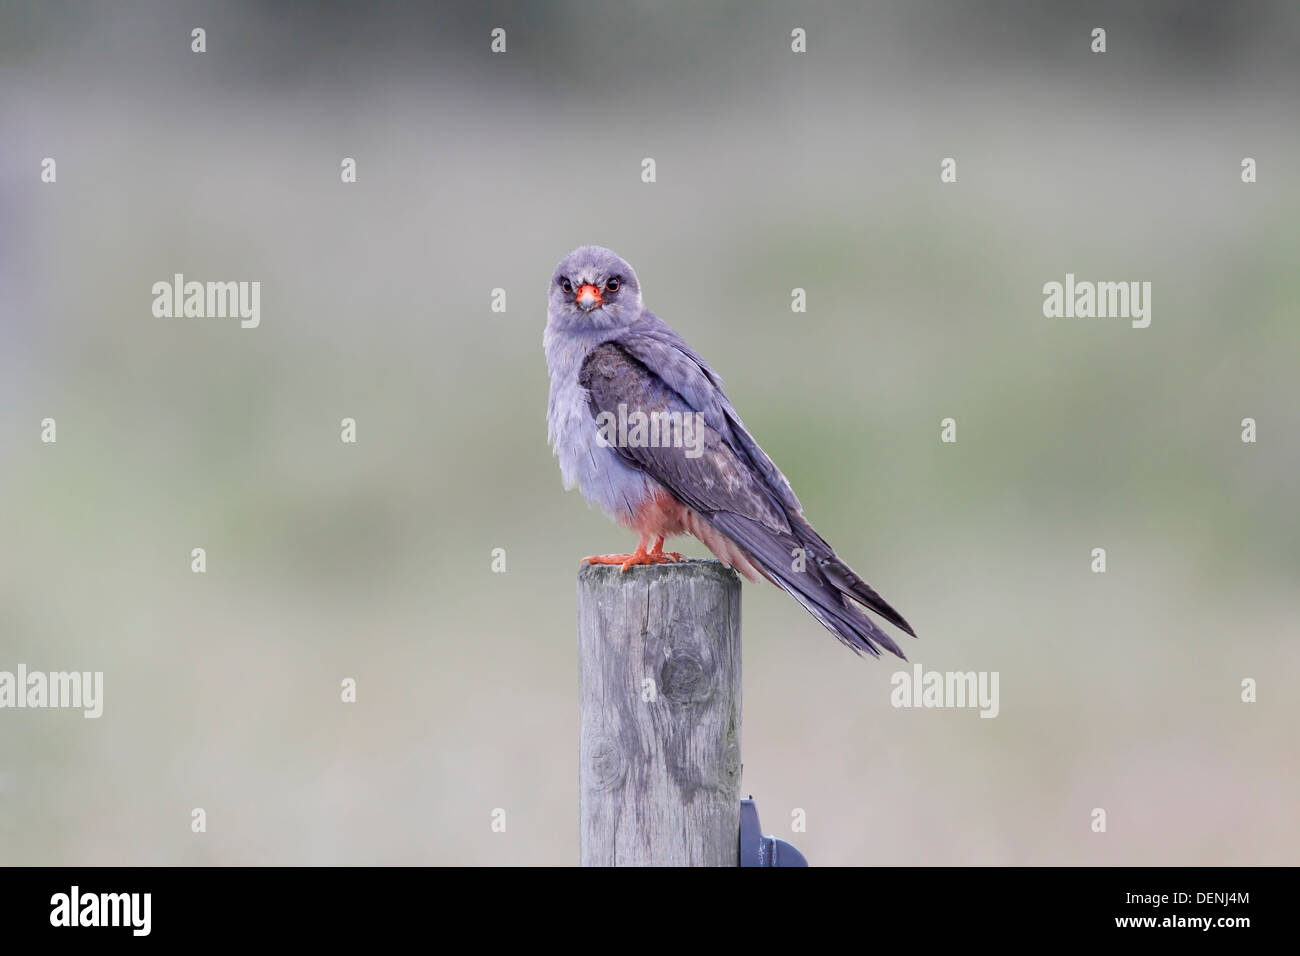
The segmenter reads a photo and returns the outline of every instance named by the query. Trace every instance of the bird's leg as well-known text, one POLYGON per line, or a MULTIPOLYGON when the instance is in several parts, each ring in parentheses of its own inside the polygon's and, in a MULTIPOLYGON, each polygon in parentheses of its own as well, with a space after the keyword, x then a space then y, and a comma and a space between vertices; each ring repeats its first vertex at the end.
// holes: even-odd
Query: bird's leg
POLYGON ((584 560, 589 564, 618 564, 624 573, 631 567, 639 565, 669 563, 681 560, 681 555, 674 552, 664 553, 662 549, 664 540, 663 536, 656 536, 653 546, 648 550, 646 546, 651 536, 642 533, 635 551, 631 554, 612 554, 588 556, 584 560))
POLYGON ((676 562, 682 560, 682 554, 675 552, 663 552, 662 548, 665 540, 664 535, 656 536, 656 540, 648 552, 648 556, 657 563, 663 563, 658 559, 662 558, 672 562, 676 562))
POLYGON ((641 563, 646 554, 646 544, 649 538, 647 534, 641 534, 635 553, 629 554, 608 554, 587 556, 584 561, 589 564, 613 564, 622 565, 624 570, 632 564, 641 563))

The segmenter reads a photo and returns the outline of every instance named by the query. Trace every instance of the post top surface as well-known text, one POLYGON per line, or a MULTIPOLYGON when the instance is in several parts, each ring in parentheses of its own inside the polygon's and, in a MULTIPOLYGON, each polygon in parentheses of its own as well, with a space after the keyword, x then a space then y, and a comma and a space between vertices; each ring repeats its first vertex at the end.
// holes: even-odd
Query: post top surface
POLYGON ((684 558, 677 562, 655 565, 636 565, 623 572, 618 565, 599 565, 582 563, 578 572, 578 582, 597 582, 607 584, 622 581, 643 583, 647 581, 662 583, 693 578, 714 580, 725 583, 739 583, 740 577, 733 569, 725 567, 717 559, 684 558))

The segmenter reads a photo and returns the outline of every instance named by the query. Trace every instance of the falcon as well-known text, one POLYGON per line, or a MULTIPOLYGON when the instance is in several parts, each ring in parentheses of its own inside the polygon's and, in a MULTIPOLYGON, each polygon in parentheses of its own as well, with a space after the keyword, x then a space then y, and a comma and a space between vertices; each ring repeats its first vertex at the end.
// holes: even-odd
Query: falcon
POLYGON ((807 521, 787 479, 749 433, 724 393, 722 380, 676 332, 643 305, 640 283, 632 267, 610 249, 585 245, 568 254, 555 269, 549 288, 548 318, 543 341, 549 372, 548 431, 566 489, 577 486, 588 501, 640 537, 634 553, 587 556, 588 564, 618 564, 622 569, 681 560, 680 554, 662 550, 666 538, 687 533, 696 537, 724 564, 754 581, 762 577, 787 592, 853 651, 879 656, 881 648, 906 659, 896 642, 863 610, 867 609, 914 637, 908 622, 840 558, 807 521))

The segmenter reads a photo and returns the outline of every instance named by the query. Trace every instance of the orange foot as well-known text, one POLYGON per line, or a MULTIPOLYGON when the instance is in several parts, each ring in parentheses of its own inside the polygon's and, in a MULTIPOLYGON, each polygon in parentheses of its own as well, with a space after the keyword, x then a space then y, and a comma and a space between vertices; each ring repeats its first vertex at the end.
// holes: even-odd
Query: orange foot
POLYGON ((659 537, 649 551, 648 554, 655 563, 665 563, 664 559, 673 562, 677 562, 682 560, 682 554, 675 552, 663 552, 664 537, 659 537))
POLYGON ((650 549, 646 550, 644 538, 639 542, 636 551, 631 554, 610 554, 589 556, 584 559, 587 564, 620 565, 620 572, 626 572, 631 566, 673 563, 681 560, 682 556, 675 552, 662 552, 663 540, 661 536, 650 549))

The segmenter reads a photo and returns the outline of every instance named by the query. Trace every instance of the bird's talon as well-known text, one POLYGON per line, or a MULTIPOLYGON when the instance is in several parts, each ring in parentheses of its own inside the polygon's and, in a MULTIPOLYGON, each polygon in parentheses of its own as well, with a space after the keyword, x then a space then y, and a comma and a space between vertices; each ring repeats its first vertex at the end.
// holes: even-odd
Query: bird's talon
POLYGON ((588 564, 601 564, 605 565, 614 564, 623 564, 631 559, 634 555, 626 554, 613 554, 593 555, 585 557, 583 561, 588 564))
POLYGON ((682 556, 675 552, 664 552, 657 548, 647 551, 642 545, 633 554, 601 555, 591 556, 585 559, 590 564, 620 564, 620 572, 627 572, 631 567, 643 565, 652 565, 672 563, 682 560, 682 556))

